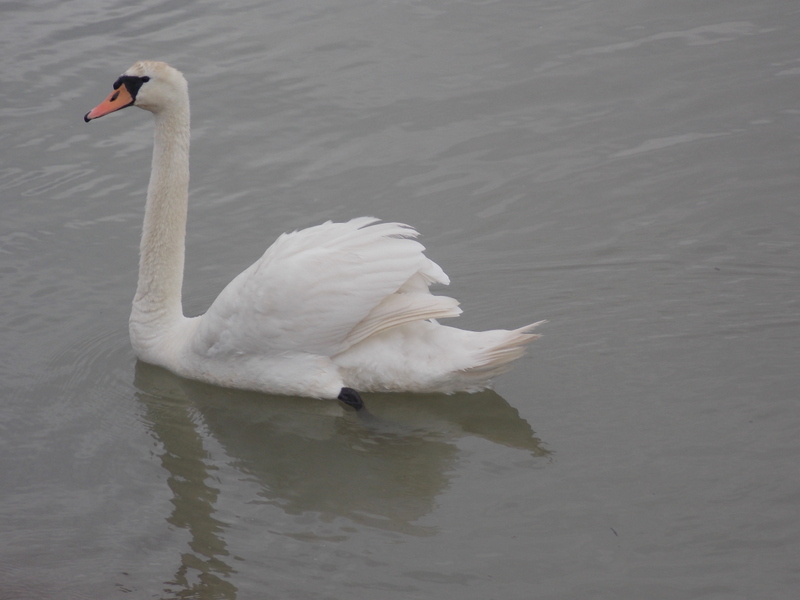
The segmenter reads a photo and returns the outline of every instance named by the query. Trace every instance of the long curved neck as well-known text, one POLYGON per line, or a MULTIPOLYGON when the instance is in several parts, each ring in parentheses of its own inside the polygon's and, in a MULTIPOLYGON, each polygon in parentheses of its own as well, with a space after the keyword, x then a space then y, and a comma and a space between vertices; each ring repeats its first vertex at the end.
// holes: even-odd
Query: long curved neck
POLYGON ((155 128, 151 175, 148 189, 140 251, 139 279, 131 317, 131 333, 140 339, 153 338, 182 319, 181 293, 183 277, 188 196, 190 119, 188 96, 184 102, 177 103, 168 110, 155 115, 155 128))

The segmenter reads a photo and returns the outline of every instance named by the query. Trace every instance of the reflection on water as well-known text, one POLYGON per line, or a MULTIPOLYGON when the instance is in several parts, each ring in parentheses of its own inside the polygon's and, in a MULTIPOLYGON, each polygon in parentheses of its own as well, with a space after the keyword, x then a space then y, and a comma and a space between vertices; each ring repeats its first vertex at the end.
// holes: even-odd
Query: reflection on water
MULTIPOLYGON (((204 441, 209 435, 226 451, 224 461, 257 485, 257 497, 248 502, 278 507, 287 515, 310 515, 325 523, 342 517, 355 526, 366 526, 412 536, 435 536, 438 528, 417 522, 434 509, 436 497, 446 488, 458 454, 457 440, 465 435, 475 435, 502 445, 523 449, 540 458, 549 455, 527 422, 495 392, 446 396, 367 395, 367 410, 355 413, 329 401, 279 397, 216 388, 181 379, 161 369, 138 362, 135 381, 150 429, 163 447, 160 464, 168 471, 174 509, 166 521, 190 533, 189 551, 181 554, 180 566, 167 591, 178 597, 236 597, 236 588, 229 580, 234 571, 224 537, 227 524, 215 516, 221 490, 214 485, 216 468, 204 441)), ((299 540, 338 540, 308 529, 277 533, 299 540)))
MULTIPOLYGON (((210 484, 212 466, 207 463, 209 456, 197 427, 190 402, 173 399, 168 400, 143 392, 137 395, 147 409, 146 414, 155 437, 162 443, 164 450, 160 456, 162 466, 170 473, 167 482, 172 492, 173 511, 166 521, 176 527, 185 529, 190 533, 189 552, 181 552, 180 566, 173 580, 166 583, 166 592, 174 594, 176 598, 197 597, 236 598, 236 589, 226 578, 235 572, 226 561, 229 555, 223 536, 225 524, 214 517, 214 507, 220 491, 210 484)), ((137 384, 148 379, 140 375, 143 370, 137 368, 137 384)))

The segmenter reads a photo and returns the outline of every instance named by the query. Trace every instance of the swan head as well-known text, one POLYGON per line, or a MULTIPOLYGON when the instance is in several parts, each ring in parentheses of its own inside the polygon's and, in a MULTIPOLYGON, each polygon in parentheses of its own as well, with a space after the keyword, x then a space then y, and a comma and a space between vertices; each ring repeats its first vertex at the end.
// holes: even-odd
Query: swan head
POLYGON ((113 86, 114 90, 104 101, 85 115, 83 119, 87 122, 129 106, 135 106, 157 114, 183 103, 188 103, 188 85, 182 73, 165 63, 154 61, 141 61, 134 64, 117 79, 113 86))

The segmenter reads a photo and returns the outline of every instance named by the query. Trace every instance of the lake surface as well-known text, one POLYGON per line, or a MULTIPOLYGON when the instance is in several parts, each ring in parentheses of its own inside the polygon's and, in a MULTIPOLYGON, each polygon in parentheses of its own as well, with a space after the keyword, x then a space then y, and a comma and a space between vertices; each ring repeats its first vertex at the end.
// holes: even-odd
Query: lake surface
POLYGON ((513 0, 147 1, 40 0, 0 5, 0 332, 0 598, 573 599, 787 599, 800 589, 800 16, 796 1, 513 0), (472 329, 512 327, 547 318, 529 354, 488 393, 450 396, 364 395, 373 419, 363 419, 335 403, 243 393, 188 382, 135 360, 126 334, 152 146, 151 115, 131 108, 86 126, 81 117, 105 97, 121 71, 141 58, 165 60, 185 72, 192 92, 193 145, 184 306, 187 314, 201 314, 229 280, 252 262, 283 231, 367 214, 411 224, 453 281, 447 293, 461 300, 465 314, 452 324, 472 329))

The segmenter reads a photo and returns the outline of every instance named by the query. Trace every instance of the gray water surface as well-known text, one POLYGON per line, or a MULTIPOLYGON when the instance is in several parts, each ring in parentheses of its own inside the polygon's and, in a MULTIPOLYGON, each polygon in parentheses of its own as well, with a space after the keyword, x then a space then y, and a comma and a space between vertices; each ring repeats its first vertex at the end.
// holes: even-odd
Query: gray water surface
POLYGON ((0 4, 0 598, 587 599, 783 599, 795 597, 800 585, 800 14, 795 1, 508 0, 147 2, 43 1, 0 4), (242 393, 189 382, 135 360, 126 334, 152 146, 151 115, 131 108, 86 126, 81 116, 104 98, 118 75, 138 59, 166 60, 186 73, 192 94, 193 144, 184 305, 187 314, 201 314, 224 286, 284 231, 365 214, 412 224, 453 282, 446 292, 462 301, 464 328, 514 327, 547 318, 530 353, 488 393, 454 396, 366 395, 370 416, 359 416, 330 402, 242 393))

